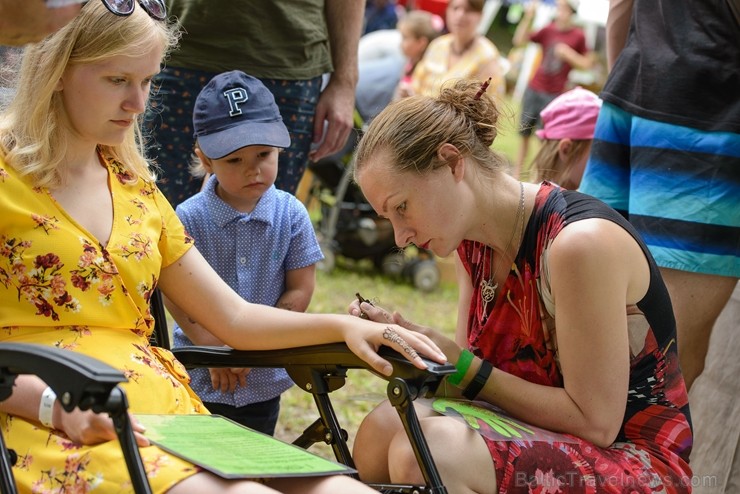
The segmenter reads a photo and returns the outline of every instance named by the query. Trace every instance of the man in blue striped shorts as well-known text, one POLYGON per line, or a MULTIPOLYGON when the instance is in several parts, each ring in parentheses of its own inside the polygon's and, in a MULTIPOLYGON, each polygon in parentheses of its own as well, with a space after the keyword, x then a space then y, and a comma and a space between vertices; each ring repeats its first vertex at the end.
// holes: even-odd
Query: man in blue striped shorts
POLYGON ((677 322, 679 359, 688 389, 702 371, 712 327, 736 285, 740 272, 740 46, 737 41, 738 20, 727 0, 611 0, 607 36, 609 63, 613 66, 601 96, 604 102, 598 119, 590 158, 579 191, 598 197, 623 214, 639 230, 657 262, 670 293, 677 322))

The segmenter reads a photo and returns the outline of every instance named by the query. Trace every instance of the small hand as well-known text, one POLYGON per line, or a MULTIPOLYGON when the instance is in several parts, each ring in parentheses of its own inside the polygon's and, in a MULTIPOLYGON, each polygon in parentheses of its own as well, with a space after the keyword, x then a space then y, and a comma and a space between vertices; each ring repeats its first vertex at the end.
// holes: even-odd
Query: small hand
POLYGON ((208 368, 209 371, 212 385, 214 390, 223 392, 223 393, 235 391, 237 386, 246 387, 246 377, 252 369, 248 368, 208 368))
POLYGON ((349 314, 361 317, 363 313, 367 318, 373 321, 387 323, 396 324, 406 329, 422 334, 431 340, 449 358, 451 362, 456 362, 459 357, 462 350, 452 339, 448 338, 437 331, 431 328, 408 321, 398 312, 391 312, 379 306, 370 303, 366 301, 362 302, 357 300, 353 300, 349 307, 349 314))

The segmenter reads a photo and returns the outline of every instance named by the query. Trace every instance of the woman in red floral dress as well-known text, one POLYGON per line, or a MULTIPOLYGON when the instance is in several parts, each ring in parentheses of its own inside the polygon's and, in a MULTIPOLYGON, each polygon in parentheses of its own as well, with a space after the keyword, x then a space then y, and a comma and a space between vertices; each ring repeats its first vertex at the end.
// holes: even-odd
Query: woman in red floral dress
MULTIPOLYGON (((460 295, 456 341, 369 304, 352 303, 351 314, 365 313, 373 319, 393 321, 432 337, 456 365, 457 373, 449 377, 431 406, 417 406, 436 465, 449 492, 618 493, 683 493, 691 490, 691 473, 688 463, 692 440, 687 394, 677 361, 675 323, 667 291, 649 251, 629 223, 616 212, 594 198, 547 183, 525 185, 505 173, 505 162, 491 147, 497 132, 498 108, 478 82, 458 81, 444 89, 438 98, 414 97, 390 105, 373 122, 357 149, 355 177, 375 211, 391 220, 399 247, 411 243, 445 257, 456 251, 460 295)), ((384 403, 366 418, 355 441, 355 459, 363 481, 424 483, 412 451, 393 411, 384 403)))

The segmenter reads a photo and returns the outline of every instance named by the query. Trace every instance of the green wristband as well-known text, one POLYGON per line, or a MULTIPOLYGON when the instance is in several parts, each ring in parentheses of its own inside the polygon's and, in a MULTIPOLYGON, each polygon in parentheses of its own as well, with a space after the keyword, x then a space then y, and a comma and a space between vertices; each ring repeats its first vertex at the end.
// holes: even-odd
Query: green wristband
POLYGON ((467 349, 463 349, 460 355, 458 360, 455 365, 456 369, 455 373, 447 376, 447 381, 451 384, 456 386, 459 385, 467 372, 475 356, 467 349))

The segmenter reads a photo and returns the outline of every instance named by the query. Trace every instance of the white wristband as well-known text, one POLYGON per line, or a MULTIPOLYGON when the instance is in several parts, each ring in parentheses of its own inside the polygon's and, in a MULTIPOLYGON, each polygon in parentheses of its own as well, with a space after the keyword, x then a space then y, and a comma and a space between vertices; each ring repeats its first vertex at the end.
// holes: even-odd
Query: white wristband
POLYGON ((47 387, 42 394, 39 409, 39 422, 49 428, 53 428, 53 407, 56 400, 56 395, 51 387, 47 387))

